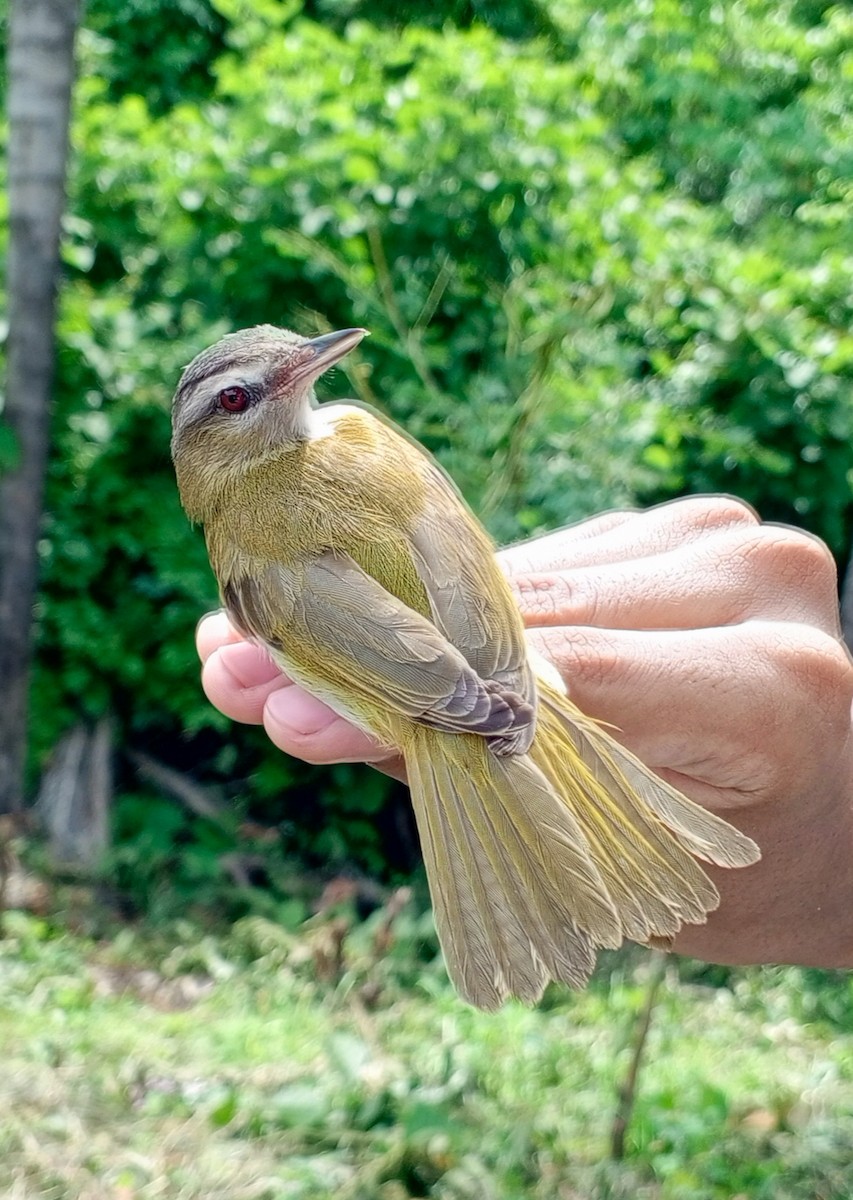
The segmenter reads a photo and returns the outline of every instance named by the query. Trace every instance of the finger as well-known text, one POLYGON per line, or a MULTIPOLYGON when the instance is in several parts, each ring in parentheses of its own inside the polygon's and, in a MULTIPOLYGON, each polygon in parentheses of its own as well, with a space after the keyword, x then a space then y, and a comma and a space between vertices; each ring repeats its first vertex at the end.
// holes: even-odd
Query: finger
POLYGON ((700 496, 666 503, 643 512, 614 514, 624 518, 588 537, 574 536, 574 531, 584 527, 572 527, 501 552, 499 559, 508 574, 541 572, 624 561, 663 553, 724 529, 759 525, 758 517, 748 505, 730 496, 700 496))
POLYGON ((207 656, 202 669, 202 686, 209 700, 227 716, 234 720, 250 724, 262 724, 265 701, 275 691, 281 688, 292 686, 263 648, 253 643, 241 641, 222 644, 207 656))
POLYGON ((510 580, 527 626, 586 625, 628 629, 691 629, 736 624, 752 618, 809 623, 835 636, 840 632, 835 561, 824 544, 817 539, 782 525, 735 525, 673 550, 636 559, 542 574, 513 576, 510 580))
POLYGON ((820 776, 822 756, 835 755, 848 730, 853 689, 853 665, 839 641, 806 625, 755 621, 741 625, 695 631, 674 630, 649 632, 580 627, 533 631, 530 638, 537 649, 553 660, 566 680, 571 698, 584 712, 615 727, 614 735, 654 769, 667 768, 718 790, 718 803, 740 803, 745 798, 797 794, 797 786, 820 776))
POLYGON ((272 691, 267 698, 263 710, 263 723, 268 736, 278 748, 293 756, 314 764, 329 764, 339 762, 365 762, 375 765, 399 778, 403 778, 402 760, 379 742, 337 714, 321 701, 295 684, 272 691))
POLYGON ((348 761, 366 761, 387 774, 406 782, 403 760, 357 729, 285 676, 262 647, 244 640, 222 611, 203 616, 197 629, 197 647, 203 662, 202 686, 211 702, 231 719, 248 724, 263 724, 269 737, 278 748, 305 761, 320 764, 348 761))
POLYGON ((224 610, 218 610, 204 615, 197 624, 196 631, 196 646, 200 659, 204 663, 214 651, 224 644, 244 641, 243 635, 233 627, 224 610))
POLYGON ((333 712, 329 707, 292 682, 281 672, 263 649, 251 643, 243 642, 223 644, 209 654, 202 671, 203 688, 210 701, 231 719, 248 724, 263 724, 269 737, 278 748, 305 761, 320 764, 348 761, 366 761, 399 779, 406 779, 402 760, 333 712))
POLYGON ((517 571, 526 571, 534 568, 541 569, 543 562, 561 561, 567 547, 599 536, 640 516, 639 512, 628 510, 613 510, 562 528, 554 532, 522 541, 501 549, 498 553, 498 558, 507 573, 511 575, 517 571))
POLYGON ((231 719, 248 724, 263 724, 269 737, 278 748, 307 762, 322 764, 346 761, 366 761, 400 779, 404 778, 402 760, 332 711, 329 707, 287 678, 260 646, 243 641, 223 645, 209 655, 202 671, 203 688, 210 701, 231 719))

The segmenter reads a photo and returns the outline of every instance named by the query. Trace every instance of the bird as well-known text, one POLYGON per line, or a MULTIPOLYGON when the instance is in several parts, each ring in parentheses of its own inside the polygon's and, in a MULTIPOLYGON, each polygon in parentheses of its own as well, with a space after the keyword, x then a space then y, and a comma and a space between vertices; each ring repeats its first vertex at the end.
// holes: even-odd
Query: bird
POLYGON ((684 924, 701 924, 719 904, 718 890, 698 860, 728 868, 747 867, 761 856, 754 841, 662 780, 569 699, 561 679, 529 650, 519 609, 496 559, 494 543, 435 458, 387 417, 356 401, 317 404, 314 383, 362 341, 367 330, 352 327, 310 337, 265 323, 229 334, 194 358, 181 375, 172 404, 172 453, 181 501, 190 521, 201 524, 224 606, 237 630, 266 648, 282 672, 404 759, 439 938, 449 976, 465 1002, 492 1011, 511 998, 535 1004, 551 980, 581 989, 594 968, 599 948, 617 948, 626 940, 667 946, 684 924))

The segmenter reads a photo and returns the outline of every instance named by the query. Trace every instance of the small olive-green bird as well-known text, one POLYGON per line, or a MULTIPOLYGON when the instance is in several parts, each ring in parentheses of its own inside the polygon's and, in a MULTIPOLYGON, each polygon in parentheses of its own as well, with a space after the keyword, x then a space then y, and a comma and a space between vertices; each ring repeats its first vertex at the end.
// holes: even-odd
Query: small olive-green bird
POLYGON ((191 520, 203 523, 211 562, 232 622, 267 648, 285 673, 405 759, 441 942, 450 975, 464 999, 490 1010, 512 995, 534 1003, 551 978, 581 987, 590 976, 597 947, 618 947, 625 937, 642 943, 668 941, 684 923, 702 923, 719 902, 717 890, 695 858, 726 867, 746 866, 760 857, 755 843, 660 780, 568 700, 554 674, 532 662, 518 608, 496 561, 491 540, 433 458, 386 419, 352 402, 315 406, 314 382, 362 340, 366 330, 348 329, 309 339, 266 324, 227 336, 196 358, 182 374, 173 406, 173 454, 182 502, 191 520))

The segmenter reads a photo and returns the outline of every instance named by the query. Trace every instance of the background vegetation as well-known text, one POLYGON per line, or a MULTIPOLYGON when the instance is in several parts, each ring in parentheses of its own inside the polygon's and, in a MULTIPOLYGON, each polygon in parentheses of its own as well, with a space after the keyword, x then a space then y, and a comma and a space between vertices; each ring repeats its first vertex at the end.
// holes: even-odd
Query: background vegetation
MULTIPOLYGON (((33 773, 68 726, 112 712, 118 743, 224 789, 239 811, 281 831, 281 853, 377 870, 410 868, 417 854, 388 815, 386 784, 343 768, 317 776, 269 751, 252 731, 229 728, 201 697, 190 636, 197 616, 217 602, 202 543, 179 510, 168 457, 168 400, 182 364, 226 329, 270 319, 308 331, 362 323, 373 332, 360 357, 322 385, 328 394, 357 394, 387 411, 440 456, 499 539, 514 539, 615 504, 651 502, 689 491, 728 490, 751 500, 765 517, 796 522, 825 537, 843 562, 851 535, 853 442, 851 14, 847 8, 802 0, 716 5, 695 1, 408 6, 404 14, 379 2, 298 4, 293 0, 135 0, 129 6, 94 0, 82 30, 60 333, 62 347, 42 559, 32 740, 33 773)), ((121 779, 115 826, 122 855, 134 844, 148 869, 121 877, 136 904, 150 905, 161 881, 190 893, 221 878, 220 854, 234 835, 148 794, 131 770, 121 779)))
MULTIPOLYGON (((218 912, 295 929, 310 908, 311 870, 399 883, 418 863, 406 804, 384 779, 348 766, 317 773, 270 750, 256 731, 230 727, 202 698, 192 644, 194 622, 218 601, 201 539, 180 512, 168 456, 168 402, 182 364, 226 330, 267 320, 310 332, 363 323, 374 336, 323 388, 326 396, 357 395, 389 413, 440 456, 498 539, 511 540, 620 504, 649 503, 692 491, 731 491, 753 502, 765 518, 794 522, 824 537, 844 566, 853 534, 853 18, 848 7, 814 0, 609 0, 450 0, 444 5, 353 0, 91 0, 81 35, 59 333, 60 353, 41 565, 30 745, 32 788, 64 733, 110 714, 118 768, 106 892, 128 915, 218 912), (208 815, 153 786, 138 764, 152 761, 203 787, 208 815)), ((413 935, 387 994, 401 1028, 375 1037, 326 980, 280 973, 282 947, 210 942, 201 966, 130 941, 110 952, 39 922, 6 928, 12 970, 0 1001, 33 990, 35 1002, 8 1027, 23 1081, 63 1080, 69 1094, 35 1101, 42 1138, 80 1154, 80 1172, 108 1178, 87 1133, 102 1119, 127 1133, 134 1150, 110 1183, 115 1197, 220 1194, 188 1183, 200 1160, 144 1158, 137 1127, 212 1134, 215 1167, 286 1146, 296 1174, 227 1195, 535 1197, 837 1197, 850 1195, 850 1103, 849 991, 820 975, 707 976, 725 990, 671 993, 661 1025, 660 1058, 635 1131, 636 1175, 573 1174, 564 1160, 570 1143, 587 1163, 601 1156, 599 1109, 613 1092, 613 1015, 639 1004, 631 964, 563 1015, 510 1013, 491 1026, 454 1006, 435 970, 422 971, 430 1017, 410 997, 426 933, 413 935), (98 984, 101 958, 114 954, 121 968, 168 978, 198 969, 214 990, 192 1018, 151 1016, 136 1050, 117 1033, 92 1040, 92 1023, 127 1021, 139 984, 98 984), (269 1018, 280 1004, 304 1015, 323 996, 330 1050, 279 1074, 265 1067, 269 1018), (683 1079, 669 1076, 666 1058, 681 1020, 691 1029, 721 1028, 695 1060, 678 1044, 683 1079), (494 1049, 514 1038, 526 1047, 531 1073, 503 1078, 494 1049), (431 1055, 414 1085, 394 1057, 428 1045, 431 1055), (577 1097, 557 1085, 581 1060, 589 1074, 577 1097), (460 1125, 485 1147, 476 1163, 458 1139, 460 1125), (385 1156, 396 1165, 387 1178, 359 1173, 385 1156), (172 1037, 187 1059, 167 1065, 172 1037)), ((85 1195, 85 1175, 32 1175, 25 1122, 4 1133, 15 1171, 43 1196, 85 1195)))
POLYGON ((823 977, 819 992, 805 971, 768 970, 730 974, 726 985, 677 976, 671 963, 656 1010, 623 1159, 610 1157, 616 1096, 629 1068, 632 1029, 646 1002, 650 964, 625 956, 606 962, 589 991, 579 995, 554 991, 536 1011, 513 1004, 494 1014, 476 1013, 453 996, 439 960, 425 960, 424 922, 400 913, 376 956, 383 914, 354 930, 345 943, 341 970, 329 969, 322 925, 296 939, 259 917, 242 918, 225 937, 203 937, 185 921, 162 927, 155 939, 124 931, 107 942, 64 931, 39 918, 7 913, 0 947, 0 1104, 0 1192, 20 1200, 404 1200, 427 1196, 451 1200, 849 1200, 853 1165, 853 1045, 850 980, 823 977))

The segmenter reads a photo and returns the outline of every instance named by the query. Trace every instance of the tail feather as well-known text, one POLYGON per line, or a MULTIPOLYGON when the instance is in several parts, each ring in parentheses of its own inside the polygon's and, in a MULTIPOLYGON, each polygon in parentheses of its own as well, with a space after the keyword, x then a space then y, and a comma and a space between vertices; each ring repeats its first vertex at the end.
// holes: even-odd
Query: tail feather
POLYGON ((564 697, 542 685, 538 737, 530 752, 575 814, 591 846, 593 857, 607 882, 627 937, 640 941, 672 937, 684 923, 703 923, 708 913, 719 905, 719 893, 694 857, 729 867, 746 866, 758 860, 759 850, 752 840, 660 779, 564 697))
POLYGON ((463 998, 482 1008, 495 1009, 510 995, 535 1003, 550 978, 582 987, 593 969, 596 947, 618 946, 624 938, 665 945, 685 923, 702 923, 719 902, 718 891, 695 857, 726 866, 741 866, 756 861, 759 849, 749 839, 663 782, 555 690, 543 682, 536 737, 527 755, 496 756, 481 737, 449 734, 437 740, 433 731, 414 726, 404 751, 433 901, 438 933, 451 977, 463 998))
MULTIPOLYGON (((685 921, 703 922, 707 912, 717 907, 719 900, 717 890, 696 862, 652 815, 643 811, 604 760, 582 758, 555 721, 556 736, 548 739, 548 750, 541 765, 568 807, 575 813, 616 906, 626 937, 645 942, 650 935, 672 936, 685 921)), ((540 715, 543 731, 551 724, 546 708, 540 715)))
POLYGON ((610 781, 621 780, 620 792, 626 792, 626 785, 635 792, 632 808, 639 811, 644 803, 677 838, 690 848, 692 854, 720 867, 737 868, 755 864, 760 858, 760 851, 756 843, 729 823, 688 798, 656 775, 629 751, 618 743, 597 723, 582 713, 566 698, 545 685, 540 685, 542 707, 556 715, 588 765, 602 764, 610 781))
POLYGON ((575 925, 589 932, 597 946, 615 948, 622 942, 621 927, 599 869, 590 854, 588 844, 579 824, 529 756, 501 760, 487 754, 484 760, 489 774, 488 802, 483 806, 481 792, 462 794, 471 825, 487 824, 489 836, 487 843, 498 847, 507 863, 507 873, 517 891, 519 885, 528 890, 543 920, 554 919, 575 925))
POLYGON ((462 996, 482 1008, 495 1008, 510 995, 533 1003, 552 977, 575 987, 584 986, 595 964, 595 945, 619 945, 621 931, 600 876, 589 859, 582 834, 536 769, 523 759, 497 760, 481 742, 466 740, 468 754, 455 763, 453 750, 461 745, 455 740, 446 742, 447 756, 436 757, 433 744, 415 742, 406 755, 412 794, 433 897, 437 928, 450 975, 462 996), (524 811, 532 796, 540 811, 546 804, 553 809, 546 822, 524 811), (530 775, 523 800, 516 776, 520 771, 530 775), (469 769, 472 747, 483 752, 474 773, 469 769), (579 911, 596 932, 593 936, 580 927, 579 911))
POLYGON ((760 851, 755 842, 728 823, 689 799, 672 786, 653 774, 625 748, 615 744, 610 749, 616 772, 621 773, 635 792, 639 800, 646 805, 692 854, 706 862, 725 868, 738 868, 753 865, 760 859, 760 851))
POLYGON ((411 793, 431 894, 437 932, 449 974, 461 996, 478 1007, 489 1011, 499 1007, 508 991, 487 923, 471 889, 468 872, 439 806, 434 801, 437 791, 429 759, 407 759, 411 793))

